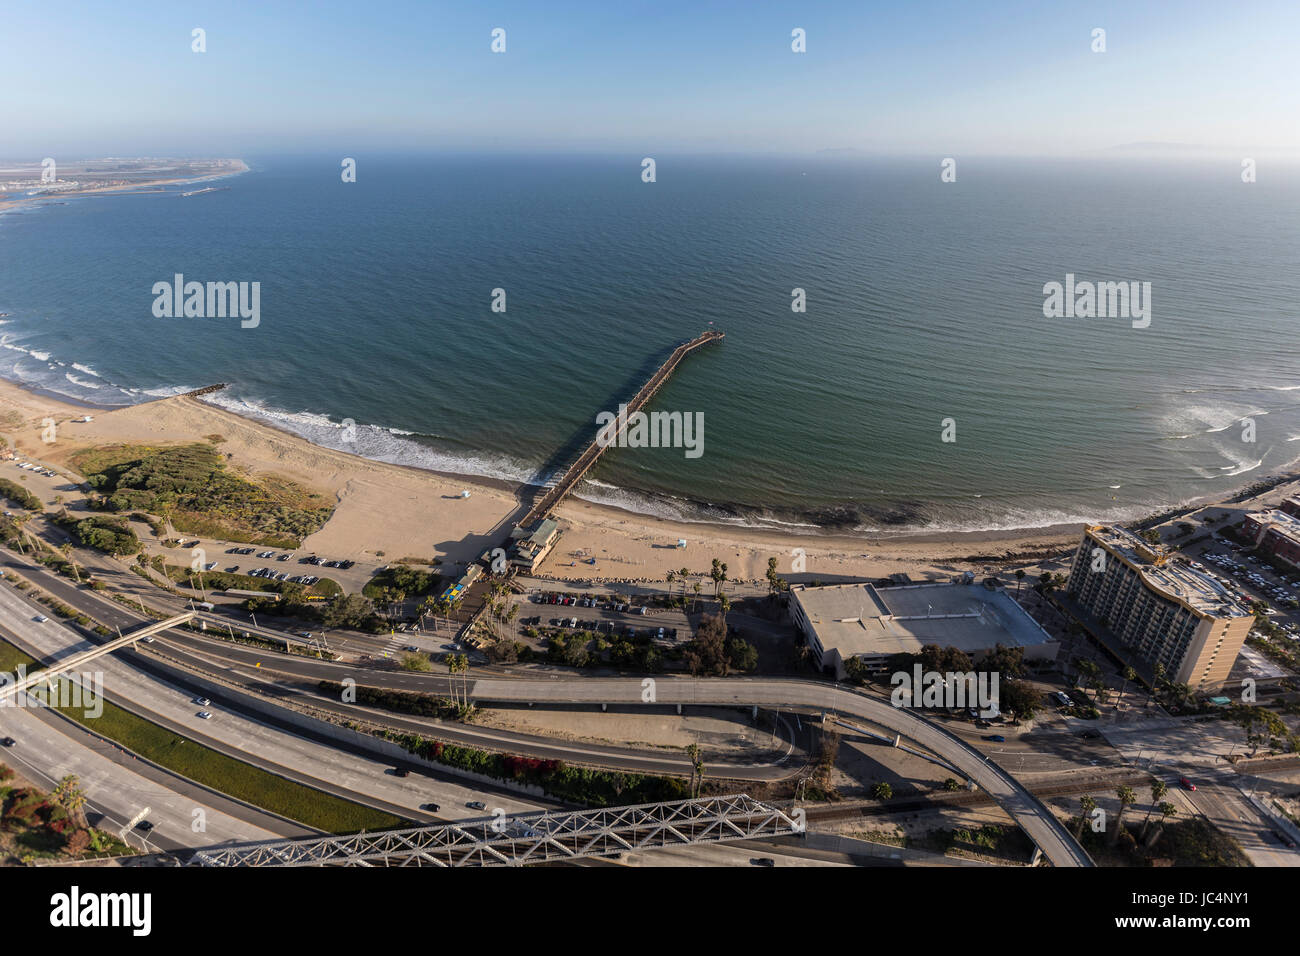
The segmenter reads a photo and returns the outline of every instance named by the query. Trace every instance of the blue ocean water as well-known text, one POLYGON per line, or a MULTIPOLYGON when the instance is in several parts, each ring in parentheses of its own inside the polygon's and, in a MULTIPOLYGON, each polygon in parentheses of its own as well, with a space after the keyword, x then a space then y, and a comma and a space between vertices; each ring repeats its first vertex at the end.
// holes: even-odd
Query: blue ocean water
POLYGON ((538 482, 679 343, 713 324, 727 339, 688 358, 651 408, 705 413, 704 455, 688 459, 681 449, 620 449, 607 455, 580 493, 625 508, 703 520, 876 529, 984 529, 1121 517, 1232 488, 1281 469, 1300 455, 1300 352, 1295 331, 1300 299, 1300 178, 1292 168, 1243 184, 1234 165, 963 160, 956 183, 940 183, 938 160, 658 158, 657 183, 642 183, 640 157, 360 156, 357 183, 341 183, 338 157, 258 157, 223 190, 182 199, 180 190, 18 207, 0 221, 0 375, 99 404, 130 403, 223 380, 233 386, 214 400, 326 444, 387 461, 538 482), (152 287, 178 273, 188 280, 261 282, 261 325, 243 330, 237 319, 155 318, 152 287), (1124 318, 1045 319, 1043 284, 1078 280, 1151 282, 1152 324, 1139 330, 1124 318), (792 289, 806 290, 807 312, 791 311, 792 289), (506 290, 506 312, 491 311, 495 288, 506 290), (359 425, 355 443, 343 444, 345 418, 359 425), (956 442, 943 442, 944 419, 955 419, 956 442), (1254 419, 1254 442, 1243 441, 1243 418, 1254 419))

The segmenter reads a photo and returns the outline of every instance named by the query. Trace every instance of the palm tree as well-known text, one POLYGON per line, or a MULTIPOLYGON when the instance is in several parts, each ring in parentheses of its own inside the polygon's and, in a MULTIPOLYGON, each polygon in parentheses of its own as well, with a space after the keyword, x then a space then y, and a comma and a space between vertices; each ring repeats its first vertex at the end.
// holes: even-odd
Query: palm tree
POLYGON ((724 630, 724 635, 726 632, 726 616, 730 609, 731 605, 730 599, 723 593, 719 598, 720 608, 723 620, 724 630))
POLYGON ((467 667, 467 661, 463 664, 464 659, 463 655, 453 653, 448 656, 447 661, 448 672, 451 679, 449 683, 454 705, 459 707, 460 703, 455 684, 454 675, 460 672, 463 666, 467 667))
POLYGON ((1122 703, 1127 688, 1127 684, 1132 681, 1137 679, 1137 674, 1135 670, 1132 666, 1125 666, 1122 673, 1123 682, 1118 703, 1122 703))
POLYGON ((684 567, 678 570, 677 575, 681 582, 682 586, 682 596, 684 601, 686 585, 686 579, 689 574, 689 570, 684 567))
POLYGON ((695 742, 686 746, 686 753, 690 757, 692 765, 691 788, 691 794, 692 798, 698 795, 698 791, 702 784, 705 771, 700 748, 695 742))
POLYGON ((62 778, 51 795, 55 803, 65 809, 72 820, 75 827, 82 830, 88 826, 84 813, 85 796, 79 785, 79 778, 74 774, 69 774, 62 778))
POLYGON ((1146 837, 1151 815, 1156 806, 1160 804, 1167 792, 1168 788, 1164 782, 1158 779, 1153 779, 1150 783, 1150 789, 1152 800, 1152 806, 1144 819, 1143 827, 1140 834, 1139 839, 1140 840, 1146 837))
POLYGON ((71 542, 64 542, 58 546, 59 550, 67 561, 73 572, 77 583, 80 584, 79 573, 75 561, 71 559, 70 555, 72 548, 71 542))
POLYGON ((693 585, 693 589, 695 596, 692 606, 693 610, 698 607, 698 602, 702 587, 701 582, 697 580, 693 585))
POLYGON ((1014 573, 1017 580, 1017 596, 1019 596, 1023 580, 1026 577, 1026 573, 1023 568, 1017 568, 1014 573))
POLYGON ((1080 798, 1081 814, 1079 820, 1079 824, 1075 834, 1076 839, 1080 838, 1084 826, 1091 817, 1096 808, 1096 802, 1091 796, 1085 795, 1080 798))
POLYGON ((1166 821, 1177 813, 1177 807, 1173 804, 1169 802, 1164 802, 1160 804, 1161 818, 1158 826, 1153 833, 1147 844, 1148 848, 1154 847, 1155 844, 1164 831, 1166 821))
POLYGON ((710 573, 710 577, 714 584, 715 590, 715 598, 717 598, 720 578, 720 562, 718 558, 713 558, 710 573))
POLYGON ((677 576, 674 570, 671 569, 667 571, 666 578, 668 586, 667 591, 667 595, 671 597, 672 586, 677 576))
POLYGON ((1120 785, 1115 788, 1115 793, 1119 799, 1120 805, 1116 818, 1115 829, 1110 842, 1113 846, 1117 841, 1122 828, 1122 821, 1126 808, 1136 802, 1136 795, 1132 787, 1128 785, 1120 785))

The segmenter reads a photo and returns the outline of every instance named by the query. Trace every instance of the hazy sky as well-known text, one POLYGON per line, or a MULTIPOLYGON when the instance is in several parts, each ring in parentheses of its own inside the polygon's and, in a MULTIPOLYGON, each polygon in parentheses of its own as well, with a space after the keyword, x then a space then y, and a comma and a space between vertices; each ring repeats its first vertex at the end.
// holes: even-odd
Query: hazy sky
POLYGON ((1080 153, 1139 141, 1191 144, 1247 155, 1277 150, 1300 155, 1300 0, 1126 0, 1116 3, 1039 0, 844 2, 672 2, 541 0, 530 2, 210 2, 131 0, 56 3, 7 0, 0 12, 0 157, 168 154, 246 155, 308 149, 350 154, 381 149, 565 150, 622 152, 803 152, 846 147, 873 153, 1026 154, 1080 153), (507 52, 490 53, 491 30, 506 29, 507 52), (206 29, 207 53, 191 52, 191 29, 206 29), (806 30, 807 53, 791 52, 791 29, 806 30), (1105 28, 1107 52, 1092 53, 1092 29, 1105 28))

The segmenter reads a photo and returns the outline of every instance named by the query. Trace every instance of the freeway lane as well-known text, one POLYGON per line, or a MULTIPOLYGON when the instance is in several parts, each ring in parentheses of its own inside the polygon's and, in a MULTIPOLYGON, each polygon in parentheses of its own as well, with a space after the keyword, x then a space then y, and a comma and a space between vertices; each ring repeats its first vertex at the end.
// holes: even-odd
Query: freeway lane
MULTIPOLYGON (((856 717, 893 730, 944 758, 993 797, 1056 866, 1092 866, 1091 859, 1052 812, 998 765, 953 734, 910 711, 895 708, 886 700, 816 682, 785 679, 686 679, 662 678, 655 680, 655 703, 742 707, 754 705, 775 709, 805 708, 856 717)), ((643 682, 639 679, 564 677, 555 674, 549 679, 482 679, 473 681, 471 699, 509 703, 643 704, 643 682)), ((447 694, 448 677, 385 672, 258 651, 257 656, 276 671, 310 680, 352 678, 365 685, 447 694)), ((248 649, 233 644, 220 651, 224 659, 247 659, 248 649)), ((87 598, 100 596, 63 585, 83 607, 87 598)), ((164 638, 169 645, 190 639, 174 631, 164 638)))
MULTIPOLYGON (((655 704, 717 705, 804 708, 848 715, 887 727, 944 758, 988 793, 1022 828, 1055 866, 1092 866, 1092 861, 1065 827, 1044 804, 987 757, 951 733, 909 711, 893 707, 887 700, 811 681, 780 679, 658 679, 652 681, 655 704)), ((470 696, 477 701, 571 703, 589 704, 610 703, 633 704, 642 702, 647 689, 640 679, 579 678, 566 680, 492 679, 475 680, 470 696)))
MULTIPOLYGON (((865 720, 892 730, 938 754, 986 791, 1024 830, 1055 866, 1092 866, 1090 858, 1048 808, 994 762, 955 735, 909 711, 895 708, 885 699, 811 681, 784 679, 716 679, 656 678, 652 702, 643 697, 648 685, 638 678, 561 677, 557 674, 547 678, 484 678, 473 680, 468 696, 476 702, 569 704, 670 705, 725 706, 830 711, 865 720)), ((341 680, 348 676, 363 685, 448 695, 449 677, 408 672, 381 672, 345 664, 290 657, 228 644, 217 651, 223 659, 262 663, 262 667, 303 680, 341 680)), ((202 639, 174 631, 159 641, 183 646, 202 639)))

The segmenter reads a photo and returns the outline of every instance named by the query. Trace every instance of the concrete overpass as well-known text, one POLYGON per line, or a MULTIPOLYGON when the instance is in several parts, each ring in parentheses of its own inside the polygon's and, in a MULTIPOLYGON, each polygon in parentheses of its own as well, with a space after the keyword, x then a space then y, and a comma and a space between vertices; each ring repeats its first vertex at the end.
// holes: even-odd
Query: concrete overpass
POLYGON ((90 661, 155 634, 183 624, 195 618, 194 612, 186 612, 156 623, 150 624, 87 650, 62 659, 42 670, 29 674, 14 682, 0 687, 0 701, 24 691, 37 684, 48 684, 60 675, 75 671, 90 661))
POLYGON ((638 704, 753 707, 799 709, 857 718, 888 729, 930 750, 982 788, 1010 815, 1054 866, 1089 867, 1094 863, 1063 823, 1033 794, 989 758, 953 734, 909 710, 896 708, 886 700, 827 684, 787 679, 578 678, 574 679, 481 679, 474 681, 469 696, 475 703, 638 704))

